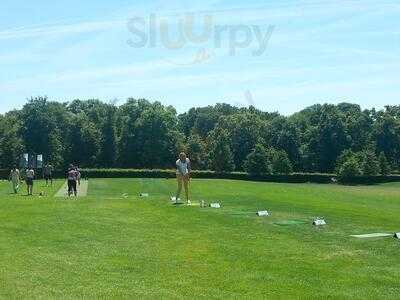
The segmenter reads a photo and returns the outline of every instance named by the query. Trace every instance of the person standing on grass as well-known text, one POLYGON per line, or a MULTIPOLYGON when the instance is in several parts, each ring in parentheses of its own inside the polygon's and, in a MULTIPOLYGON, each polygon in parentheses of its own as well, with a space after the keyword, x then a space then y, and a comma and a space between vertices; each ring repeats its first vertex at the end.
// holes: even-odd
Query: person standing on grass
POLYGON ((81 173, 79 168, 77 165, 76 169, 77 173, 77 178, 78 186, 80 186, 81 182, 81 173))
POLYGON ((29 167, 26 172, 26 180, 28 195, 33 195, 33 188, 35 176, 35 172, 33 168, 31 167, 29 167))
POLYGON ((191 205, 191 202, 189 198, 189 186, 191 170, 191 164, 189 159, 186 154, 184 152, 180 153, 179 158, 176 162, 176 165, 177 169, 176 173, 178 184, 178 189, 176 195, 176 200, 177 202, 179 198, 182 191, 182 186, 184 187, 186 196, 186 200, 188 205, 191 205))
POLYGON ((19 189, 21 180, 20 177, 20 173, 16 166, 14 166, 10 173, 10 177, 9 178, 12 183, 13 189, 14 194, 17 194, 19 189))
POLYGON ((77 189, 78 173, 75 167, 71 164, 67 172, 68 190, 68 194, 69 198, 72 194, 76 197, 77 197, 77 189))
POLYGON ((49 185, 49 180, 52 187, 53 185, 53 166, 50 164, 46 164, 46 165, 43 170, 43 175, 46 182, 46 187, 50 186, 49 185))

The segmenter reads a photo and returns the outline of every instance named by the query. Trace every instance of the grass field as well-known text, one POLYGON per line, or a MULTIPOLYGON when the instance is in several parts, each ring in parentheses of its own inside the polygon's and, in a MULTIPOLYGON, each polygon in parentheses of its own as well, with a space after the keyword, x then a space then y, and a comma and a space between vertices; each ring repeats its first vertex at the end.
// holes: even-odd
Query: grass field
POLYGON ((217 201, 222 203, 222 209, 203 208, 171 205, 169 198, 175 190, 175 181, 160 179, 93 179, 90 183, 87 197, 75 201, 52 197, 64 182, 58 181, 53 189, 45 189, 42 182, 36 184, 36 192, 45 191, 46 197, 11 196, 9 182, 0 182, 0 297, 5 298, 224 298, 346 298, 358 299, 373 298, 399 299, 400 290, 400 241, 390 238, 356 239, 348 236, 354 234, 400 231, 400 184, 390 184, 362 187, 346 187, 334 185, 299 184, 281 184, 216 180, 193 180, 193 200, 217 201), (317 228, 310 225, 313 217, 324 216, 329 224, 325 227, 317 228), (265 218, 256 217, 255 212, 265 208, 272 212, 272 216, 265 218), (137 197, 140 192, 151 194, 149 198, 137 197))

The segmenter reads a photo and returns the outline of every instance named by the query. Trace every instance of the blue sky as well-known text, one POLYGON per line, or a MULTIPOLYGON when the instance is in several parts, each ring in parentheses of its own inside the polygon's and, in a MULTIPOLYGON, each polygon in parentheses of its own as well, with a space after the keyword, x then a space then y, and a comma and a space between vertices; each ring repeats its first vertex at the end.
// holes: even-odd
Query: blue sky
POLYGON ((122 103, 129 97, 156 100, 168 105, 174 105, 180 113, 191 107, 225 102, 240 106, 254 105, 260 109, 290 114, 316 103, 337 103, 345 101, 359 104, 364 108, 381 108, 387 104, 400 104, 400 2, 396 0, 297 1, 293 0, 248 1, 230 0, 154 1, 93 0, 83 1, 41 1, 3 0, 0 5, 0 113, 20 107, 32 96, 47 96, 52 100, 63 101, 94 98, 122 103), (209 28, 207 39, 195 42, 185 35, 180 48, 169 49, 161 38, 178 41, 182 22, 190 16, 194 16, 194 33, 199 35, 207 29, 203 21, 207 16, 209 28), (150 18, 156 19, 152 32, 155 44, 138 47, 135 43, 149 37, 150 18), (258 55, 253 54, 260 46, 256 31, 266 40, 266 51, 258 55), (247 39, 247 43, 237 48, 232 56, 234 42, 240 43, 247 39), (168 36, 160 28, 161 22, 169 28, 168 36), (132 30, 132 23, 142 35, 132 30), (225 28, 218 35, 218 28, 225 28))

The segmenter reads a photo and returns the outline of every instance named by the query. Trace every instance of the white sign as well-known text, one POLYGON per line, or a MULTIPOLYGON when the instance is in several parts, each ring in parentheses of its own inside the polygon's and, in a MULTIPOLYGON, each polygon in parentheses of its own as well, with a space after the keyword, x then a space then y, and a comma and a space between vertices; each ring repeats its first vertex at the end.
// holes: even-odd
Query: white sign
POLYGON ((268 211, 258 211, 257 214, 259 217, 263 217, 268 216, 270 215, 268 211))
POLYGON ((43 155, 37 155, 37 167, 38 169, 42 169, 43 167, 43 155))
POLYGON ((212 208, 221 208, 221 207, 220 203, 211 203, 210 206, 212 208))
POLYGON ((24 154, 23 155, 21 159, 21 165, 20 167, 25 169, 28 168, 29 156, 30 155, 26 153, 24 154))
POLYGON ((149 197, 149 194, 147 193, 142 193, 141 192, 140 197, 149 197))
POLYGON ((318 226, 322 226, 326 225, 326 221, 323 219, 316 219, 313 223, 313 225, 318 226))
POLYGON ((394 236, 396 239, 400 239, 400 232, 397 233, 396 232, 394 236))

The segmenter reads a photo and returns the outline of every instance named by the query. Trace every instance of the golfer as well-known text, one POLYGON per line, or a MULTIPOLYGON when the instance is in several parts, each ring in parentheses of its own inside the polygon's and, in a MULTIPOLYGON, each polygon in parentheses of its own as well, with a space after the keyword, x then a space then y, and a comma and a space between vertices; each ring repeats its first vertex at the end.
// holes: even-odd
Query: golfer
POLYGON ((12 183, 14 193, 17 194, 19 189, 21 180, 20 177, 20 173, 18 169, 14 166, 10 173, 10 177, 9 178, 12 183))
POLYGON ((73 193, 76 198, 77 196, 77 189, 78 173, 75 167, 71 164, 67 172, 68 190, 68 194, 69 198, 73 193))
POLYGON ((46 164, 43 170, 43 176, 46 182, 46 187, 50 186, 49 185, 49 180, 52 187, 53 185, 53 166, 50 164, 46 164))
POLYGON ((189 198, 189 186, 191 170, 191 164, 189 159, 186 154, 184 152, 180 153, 179 158, 176 162, 176 165, 177 169, 176 173, 178 184, 178 188, 176 196, 176 202, 179 198, 182 190, 182 186, 184 186, 186 196, 187 204, 191 206, 191 202, 189 198))
POLYGON ((35 176, 35 172, 33 168, 31 167, 29 167, 26 172, 26 180, 28 195, 33 195, 33 188, 35 176))

